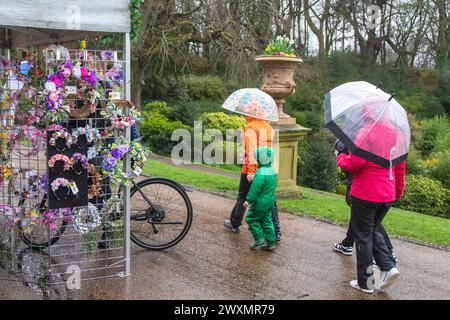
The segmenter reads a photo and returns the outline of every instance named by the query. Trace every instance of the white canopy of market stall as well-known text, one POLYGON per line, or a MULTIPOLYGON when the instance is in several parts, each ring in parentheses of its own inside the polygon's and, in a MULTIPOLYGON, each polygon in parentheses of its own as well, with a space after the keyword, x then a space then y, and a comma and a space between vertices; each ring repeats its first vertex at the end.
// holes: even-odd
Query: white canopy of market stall
MULTIPOLYGON (((131 20, 128 0, 80 0, 76 1, 70 0, 0 0, 0 48, 6 49, 23 48, 33 45, 59 44, 95 36, 110 34, 123 34, 124 41, 123 45, 124 59, 126 63, 124 72, 125 86, 125 96, 128 101, 131 97, 130 78, 130 36, 131 20)), ((129 187, 125 187, 125 215, 125 249, 124 255, 126 262, 124 276, 130 275, 130 234, 129 187)), ((130 136, 129 127, 126 131, 126 138, 130 136)))

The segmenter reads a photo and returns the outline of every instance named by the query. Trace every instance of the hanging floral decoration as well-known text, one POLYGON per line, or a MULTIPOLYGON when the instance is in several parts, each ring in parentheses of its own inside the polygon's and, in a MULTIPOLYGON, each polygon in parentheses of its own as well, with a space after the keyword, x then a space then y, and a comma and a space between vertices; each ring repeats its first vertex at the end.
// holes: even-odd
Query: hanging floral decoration
POLYGON ((64 165, 63 166, 63 171, 68 171, 71 169, 73 162, 74 161, 67 156, 62 154, 56 154, 49 159, 48 163, 48 167, 54 170, 55 166, 58 161, 62 161, 64 165))
POLYGON ((14 130, 10 130, 8 139, 10 147, 13 150, 18 151, 18 153, 26 157, 36 156, 40 151, 44 151, 46 149, 46 145, 47 137, 45 129, 40 129, 30 125, 25 125, 18 127, 14 130), (28 146, 23 146, 23 141, 24 139, 28 141, 28 146))
POLYGON ((61 213, 62 213, 64 218, 68 223, 72 222, 73 218, 72 217, 72 212, 71 208, 64 208, 60 209, 51 209, 47 211, 42 212, 41 217, 41 224, 44 225, 48 225, 51 232, 53 232, 56 230, 56 226, 55 222, 56 218, 60 217, 61 213))
POLYGON ((81 234, 86 234, 94 230, 101 225, 102 221, 99 211, 96 206, 91 203, 89 203, 87 207, 77 207, 72 210, 73 225, 76 230, 81 234), (83 222, 83 216, 85 220, 83 222))
POLYGON ((61 186, 67 188, 67 194, 62 197, 64 200, 67 199, 70 194, 72 188, 74 188, 74 186, 75 182, 64 178, 56 178, 51 184, 51 188, 54 194, 56 199, 61 200, 61 199, 57 194, 57 192, 61 186))
POLYGON ((84 170, 88 169, 88 165, 89 165, 87 157, 80 153, 76 153, 71 157, 70 161, 72 164, 72 169, 76 174, 80 175, 83 171, 84 170), (78 162, 81 166, 82 170, 78 171, 75 170, 74 167, 78 162))
POLYGON ((88 199, 92 199, 96 197, 101 193, 102 181, 102 177, 101 175, 98 171, 95 165, 91 164, 89 164, 88 171, 88 176, 91 180, 92 178, 92 182, 89 186, 88 191, 88 199))
POLYGON ((97 139, 101 138, 101 134, 99 130, 96 128, 92 128, 88 125, 85 127, 79 127, 73 130, 72 133, 72 137, 73 143, 77 145, 80 148, 82 148, 89 145, 96 139, 97 139), (84 145, 80 144, 79 142, 79 138, 80 136, 84 136, 86 140, 86 144, 84 145))
POLYGON ((68 148, 70 148, 73 143, 73 139, 72 134, 70 134, 67 130, 63 128, 53 133, 50 139, 49 140, 49 145, 55 147, 60 153, 68 148), (65 141, 65 146, 63 149, 59 149, 57 145, 57 140, 59 139, 64 139, 65 141))
POLYGON ((102 95, 103 89, 98 83, 98 79, 95 70, 91 70, 86 66, 82 66, 80 61, 74 61, 67 59, 62 65, 49 75, 43 93, 47 109, 47 117, 54 122, 59 122, 68 120, 70 115, 71 109, 65 98, 74 93, 65 91, 65 86, 70 85, 75 86, 77 90, 76 100, 84 100, 84 105, 88 106, 91 112, 94 112, 97 104, 102 95))
POLYGON ((148 157, 148 150, 139 143, 135 141, 130 142, 122 137, 116 139, 116 142, 111 144, 111 145, 103 150, 103 158, 102 169, 103 173, 109 176, 113 184, 122 184, 124 185, 129 184, 131 179, 140 175, 144 164, 148 157), (130 152, 131 164, 132 173, 128 173, 124 172, 122 160, 126 153, 130 152))
POLYGON ((113 100, 110 100, 106 108, 101 111, 101 115, 106 118, 110 120, 113 128, 120 130, 131 127, 137 121, 141 121, 141 114, 134 108, 129 108, 128 115, 125 115, 124 108, 116 105, 113 100))

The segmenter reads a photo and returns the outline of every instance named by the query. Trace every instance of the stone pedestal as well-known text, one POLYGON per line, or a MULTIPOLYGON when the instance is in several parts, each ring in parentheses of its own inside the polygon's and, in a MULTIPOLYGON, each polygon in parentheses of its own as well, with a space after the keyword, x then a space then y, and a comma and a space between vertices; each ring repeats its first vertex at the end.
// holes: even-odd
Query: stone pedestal
POLYGON ((297 184, 298 145, 301 138, 305 136, 309 130, 297 124, 295 119, 284 113, 284 98, 295 93, 296 87, 294 76, 298 64, 302 62, 302 59, 294 57, 264 56, 260 56, 254 59, 262 65, 262 81, 261 90, 269 94, 275 101, 278 107, 279 121, 275 123, 271 123, 277 134, 274 147, 276 154, 276 164, 278 167, 278 179, 277 198, 301 198, 301 192, 297 184))
POLYGON ((276 163, 278 167, 278 177, 277 198, 301 198, 302 195, 300 189, 297 185, 298 143, 307 134, 310 129, 305 128, 295 123, 295 118, 294 120, 294 124, 281 124, 277 123, 272 125, 276 132, 276 136, 274 148, 276 152, 276 163))

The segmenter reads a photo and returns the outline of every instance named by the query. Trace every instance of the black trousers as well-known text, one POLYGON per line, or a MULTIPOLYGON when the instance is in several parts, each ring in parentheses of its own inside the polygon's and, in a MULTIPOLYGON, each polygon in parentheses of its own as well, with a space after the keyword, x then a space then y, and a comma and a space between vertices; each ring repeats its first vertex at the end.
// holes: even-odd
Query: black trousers
MULTIPOLYGON (((348 247, 353 247, 354 245, 354 240, 353 231, 351 225, 352 224, 349 224, 345 239, 341 242, 343 246, 348 247)), ((393 252, 393 246, 388 235, 385 230, 382 224, 380 226, 380 231, 382 234, 388 248, 391 253, 393 252)))
MULTIPOLYGON (((239 188, 236 203, 231 213, 230 218, 231 223, 234 227, 238 227, 242 225, 243 217, 245 213, 245 209, 244 204, 246 200, 247 195, 250 189, 251 183, 248 182, 246 174, 241 174, 239 188)), ((277 205, 275 201, 274 207, 272 210, 272 219, 274 226, 275 232, 276 234, 280 233, 280 225, 277 205)))
POLYGON ((383 271, 387 271, 395 267, 395 259, 390 251, 383 235, 381 222, 391 207, 392 203, 378 203, 366 201, 352 197, 351 218, 350 223, 356 245, 357 265, 358 283, 361 288, 372 288, 370 284, 374 258, 377 265, 383 271))

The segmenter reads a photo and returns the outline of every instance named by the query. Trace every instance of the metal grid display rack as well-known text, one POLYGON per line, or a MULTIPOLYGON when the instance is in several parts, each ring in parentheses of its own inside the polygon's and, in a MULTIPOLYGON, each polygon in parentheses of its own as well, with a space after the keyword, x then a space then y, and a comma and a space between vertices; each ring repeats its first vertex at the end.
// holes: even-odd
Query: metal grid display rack
MULTIPOLYGON (((79 289, 79 280, 83 281, 130 274, 129 212, 129 187, 115 187, 102 171, 102 156, 104 149, 121 136, 129 140, 130 130, 111 130, 110 122, 104 111, 107 106, 121 107, 113 103, 117 99, 126 99, 129 93, 126 56, 120 51, 68 50, 59 46, 54 46, 42 51, 16 50, 2 50, 0 54, 4 62, 0 74, 0 143, 0 167, 2 174, 0 201, 0 277, 21 281, 33 290, 47 297, 56 291, 62 299, 72 289, 79 289), (86 106, 87 100, 80 99, 84 94, 76 83, 64 86, 63 100, 72 108, 71 119, 57 123, 51 123, 42 112, 43 99, 46 77, 64 64, 68 58, 95 71, 103 90, 94 104, 86 106), (80 130, 78 140, 72 144, 67 145, 67 139, 60 138, 49 143, 55 131, 67 132, 72 138, 79 128, 92 130, 95 134, 91 142, 80 130), (73 162, 71 169, 65 170, 63 161, 58 161, 51 169, 49 165, 51 157, 62 154, 73 162), (54 191, 51 183, 62 178, 75 183, 54 191), (44 121, 30 121, 29 117, 41 117, 44 121), (40 72, 38 66, 40 60, 41 66, 40 72), (83 158, 88 164, 83 165, 83 158)), ((123 171, 128 172, 130 160, 128 154, 123 157, 123 171)))

